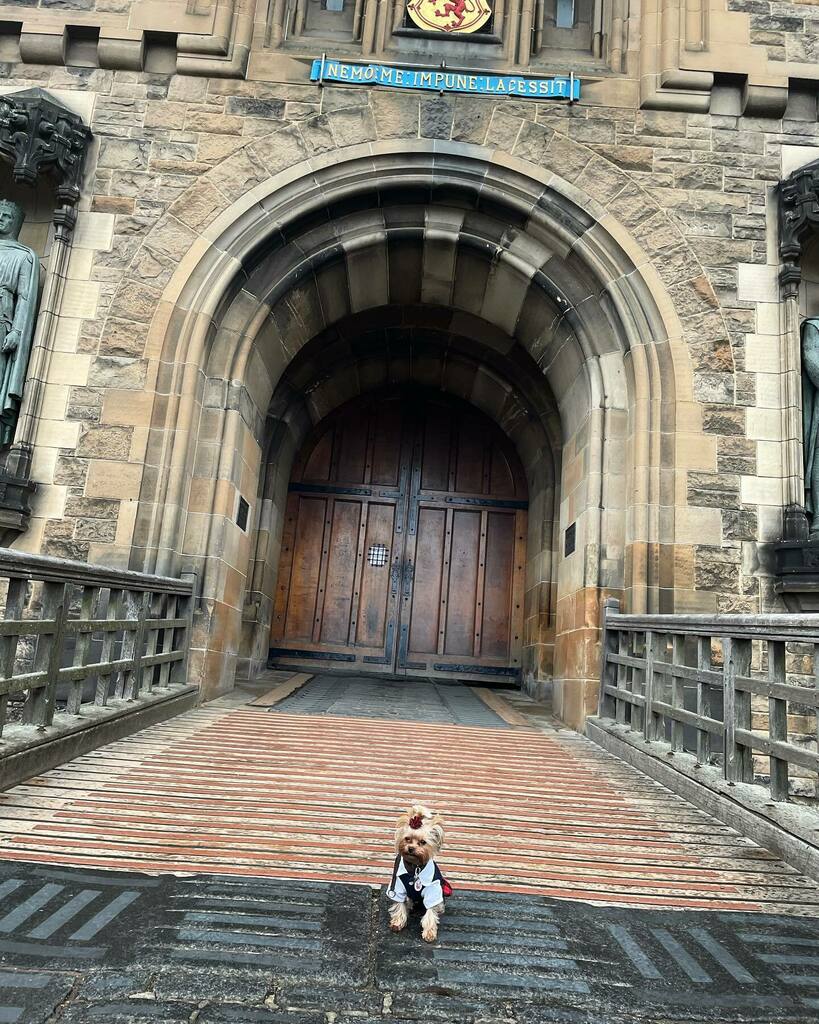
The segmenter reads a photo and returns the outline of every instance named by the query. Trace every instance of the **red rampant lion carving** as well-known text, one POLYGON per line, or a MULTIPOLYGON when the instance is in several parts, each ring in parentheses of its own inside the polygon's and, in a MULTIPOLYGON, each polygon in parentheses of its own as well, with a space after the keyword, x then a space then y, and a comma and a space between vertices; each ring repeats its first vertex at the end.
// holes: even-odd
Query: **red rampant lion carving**
POLYGON ((487 0, 407 0, 407 10, 415 24, 422 28, 451 33, 473 32, 482 26, 492 15, 492 9, 487 0))
POLYGON ((448 30, 453 30, 459 28, 463 23, 467 10, 467 0, 447 0, 443 7, 443 11, 436 10, 436 17, 441 18, 445 18, 452 14, 454 20, 448 25, 444 27, 448 30))

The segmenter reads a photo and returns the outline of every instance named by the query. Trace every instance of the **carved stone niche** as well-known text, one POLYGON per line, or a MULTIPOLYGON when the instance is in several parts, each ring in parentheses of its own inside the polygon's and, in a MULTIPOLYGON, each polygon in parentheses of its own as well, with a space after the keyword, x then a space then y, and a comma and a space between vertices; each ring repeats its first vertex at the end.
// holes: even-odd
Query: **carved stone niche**
MULTIPOLYGON (((799 316, 798 311, 799 286, 802 279, 802 263, 805 247, 819 235, 819 159, 795 170, 777 186, 781 297, 791 320, 790 329, 794 334, 792 341, 798 353, 799 316)), ((809 516, 802 501, 791 501, 783 511, 783 541, 772 545, 775 590, 783 599, 790 610, 796 612, 819 612, 819 536, 809 534, 809 516)), ((794 458, 797 462, 800 456, 794 451, 794 458)))
POLYGON ((16 184, 34 189, 41 179, 52 183, 55 197, 54 223, 55 229, 50 271, 40 301, 41 315, 36 325, 23 401, 12 445, 0 449, 0 546, 7 546, 26 529, 31 515, 30 498, 36 486, 30 477, 34 436, 42 398, 42 357, 49 344, 56 318, 63 284, 59 270, 67 260, 76 217, 76 205, 80 198, 83 164, 92 133, 79 117, 39 87, 0 97, 0 160, 11 165, 12 178, 16 184))
POLYGON ((780 280, 784 297, 795 297, 801 280, 801 260, 805 244, 812 238, 819 235, 819 159, 799 168, 780 183, 777 188, 778 208, 779 248, 781 261, 780 280))

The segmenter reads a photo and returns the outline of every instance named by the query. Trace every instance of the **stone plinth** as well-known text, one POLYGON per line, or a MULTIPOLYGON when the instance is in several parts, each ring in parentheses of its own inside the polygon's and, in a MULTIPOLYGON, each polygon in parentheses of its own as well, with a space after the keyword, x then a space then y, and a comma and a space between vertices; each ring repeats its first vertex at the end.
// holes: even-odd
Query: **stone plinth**
POLYGON ((775 590, 784 600, 789 610, 796 612, 819 612, 819 537, 806 540, 783 541, 773 546, 776 579, 775 590))

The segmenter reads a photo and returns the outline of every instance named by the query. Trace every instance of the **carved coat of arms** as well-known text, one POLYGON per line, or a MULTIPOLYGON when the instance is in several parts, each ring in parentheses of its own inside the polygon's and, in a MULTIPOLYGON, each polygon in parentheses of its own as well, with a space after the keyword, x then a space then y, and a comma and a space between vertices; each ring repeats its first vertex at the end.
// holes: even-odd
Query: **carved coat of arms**
POLYGON ((453 33, 471 33, 482 27, 493 13, 486 0, 409 0, 407 10, 416 25, 423 29, 453 33))

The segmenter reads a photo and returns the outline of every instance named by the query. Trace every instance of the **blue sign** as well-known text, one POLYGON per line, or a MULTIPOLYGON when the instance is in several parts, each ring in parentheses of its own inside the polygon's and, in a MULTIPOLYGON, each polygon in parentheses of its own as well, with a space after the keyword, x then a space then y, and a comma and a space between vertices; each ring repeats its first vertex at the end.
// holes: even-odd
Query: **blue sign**
POLYGON ((580 96, 580 80, 574 77, 534 78, 511 75, 503 76, 458 71, 436 70, 416 70, 377 64, 352 64, 324 58, 314 60, 311 69, 310 80, 377 85, 398 88, 451 92, 473 93, 496 96, 509 96, 539 99, 553 99, 578 100, 580 96))

